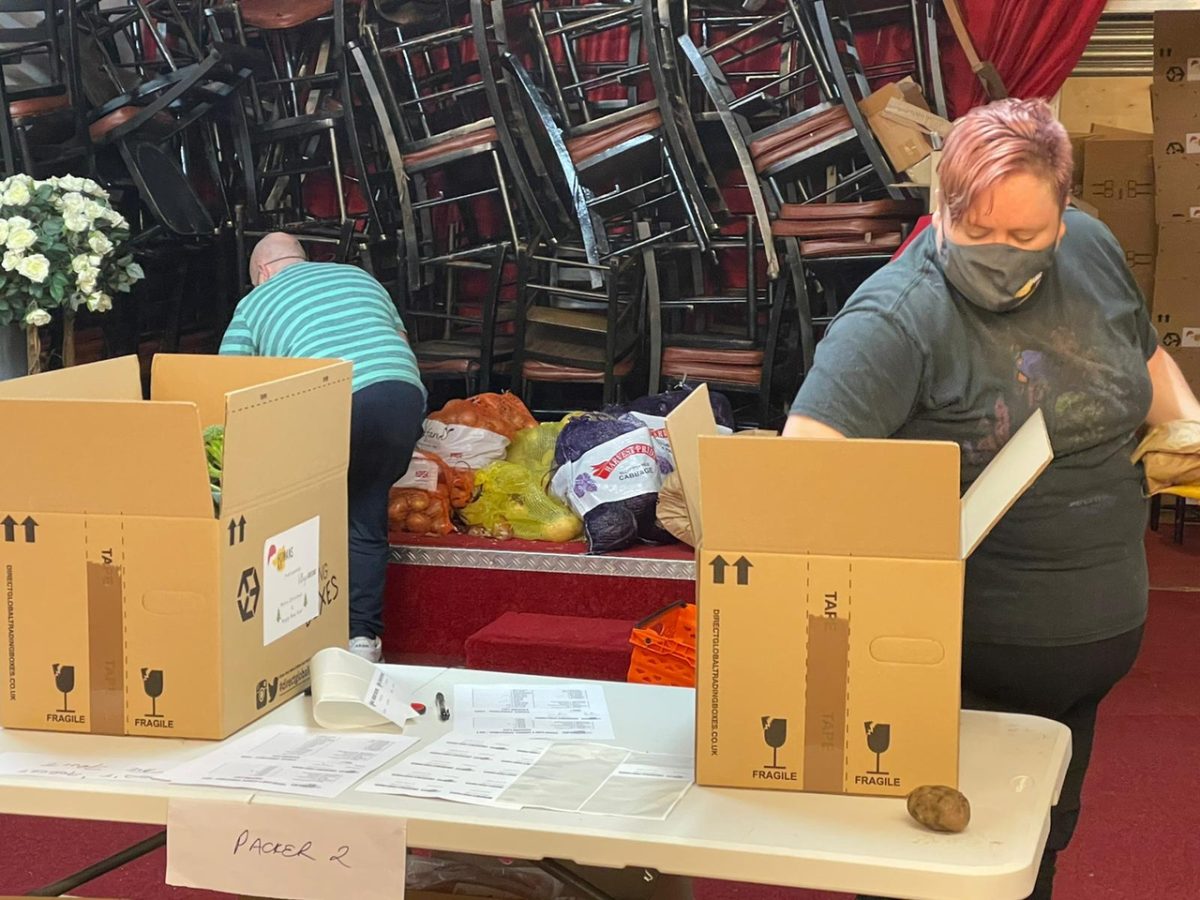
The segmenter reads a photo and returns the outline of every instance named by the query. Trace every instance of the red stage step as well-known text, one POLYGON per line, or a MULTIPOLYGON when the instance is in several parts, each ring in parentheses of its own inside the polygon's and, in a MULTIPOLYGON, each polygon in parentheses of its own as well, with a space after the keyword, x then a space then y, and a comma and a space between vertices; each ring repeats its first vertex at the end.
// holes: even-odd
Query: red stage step
POLYGON ((469 637, 465 647, 467 667, 472 669, 573 678, 624 681, 628 672, 631 650, 629 638, 636 620, 629 620, 508 612, 469 637))
POLYGON ((389 662, 455 666, 464 664, 466 639, 507 612, 628 621, 636 621, 675 602, 694 599, 693 551, 684 545, 642 546, 603 556, 588 556, 584 543, 554 544, 513 540, 504 542, 453 534, 442 538, 393 535, 393 558, 397 563, 389 567, 385 612, 384 655, 389 662))

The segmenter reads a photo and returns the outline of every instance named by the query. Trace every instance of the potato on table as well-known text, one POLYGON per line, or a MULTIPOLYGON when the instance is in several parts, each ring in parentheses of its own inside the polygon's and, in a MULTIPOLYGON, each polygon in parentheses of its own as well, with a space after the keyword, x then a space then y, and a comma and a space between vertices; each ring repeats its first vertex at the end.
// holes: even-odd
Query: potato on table
POLYGON ((917 822, 934 831, 953 833, 962 832, 968 825, 970 818, 970 804, 965 796, 953 788, 940 785, 925 785, 915 789, 907 796, 907 811, 917 822))

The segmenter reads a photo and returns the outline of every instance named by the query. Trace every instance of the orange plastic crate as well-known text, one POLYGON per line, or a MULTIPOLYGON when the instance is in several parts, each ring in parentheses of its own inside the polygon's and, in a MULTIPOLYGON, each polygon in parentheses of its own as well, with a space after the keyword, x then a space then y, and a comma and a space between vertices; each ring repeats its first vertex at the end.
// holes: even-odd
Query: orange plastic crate
POLYGON ((631 683, 694 687, 696 660, 696 606, 692 603, 677 603, 657 612, 635 626, 630 639, 633 648, 627 681, 631 683))

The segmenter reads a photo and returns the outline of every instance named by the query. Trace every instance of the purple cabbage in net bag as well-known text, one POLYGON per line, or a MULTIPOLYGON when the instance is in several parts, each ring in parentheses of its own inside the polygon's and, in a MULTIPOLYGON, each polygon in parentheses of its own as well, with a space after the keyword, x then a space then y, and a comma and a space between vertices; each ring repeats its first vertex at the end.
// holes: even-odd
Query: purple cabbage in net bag
MULTIPOLYGON (((633 412, 645 415, 664 418, 682 403, 699 385, 685 384, 677 388, 661 393, 640 398, 619 407, 614 407, 605 411, 618 416, 621 412, 633 412)), ((717 424, 734 430, 735 424, 731 403, 724 394, 709 391, 710 402, 717 424)))
MULTIPOLYGON (((643 493, 602 503, 582 514, 591 553, 609 552, 625 548, 640 540, 655 542, 663 540, 665 534, 656 524, 657 492, 643 493)), ((556 445, 555 462, 561 467, 578 461, 591 450, 616 439, 645 428, 643 424, 632 418, 620 419, 608 414, 598 413, 576 417, 567 423, 560 434, 556 445)), ((596 478, 585 469, 568 478, 556 477, 555 482, 560 484, 568 502, 584 499, 598 490, 596 478)))

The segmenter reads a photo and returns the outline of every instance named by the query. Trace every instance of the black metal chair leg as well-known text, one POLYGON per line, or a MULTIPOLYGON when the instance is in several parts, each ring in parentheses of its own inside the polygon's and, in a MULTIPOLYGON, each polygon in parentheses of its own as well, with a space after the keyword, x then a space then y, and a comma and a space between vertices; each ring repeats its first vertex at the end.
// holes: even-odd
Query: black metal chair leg
POLYGON ((1161 495, 1157 494, 1152 497, 1150 511, 1150 519, 1149 523, 1151 531, 1159 531, 1162 504, 1161 495))
POLYGON ((1174 543, 1182 545, 1184 541, 1184 532, 1186 523, 1187 505, 1187 501, 1185 497, 1180 496, 1176 497, 1175 506, 1174 539, 1174 543))
POLYGON ((166 831, 162 831, 148 838, 57 882, 29 892, 26 896, 37 897, 58 897, 110 872, 159 848, 166 845, 166 831))

